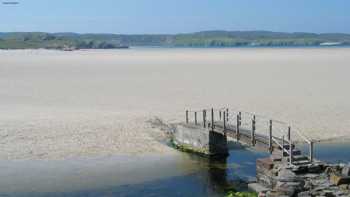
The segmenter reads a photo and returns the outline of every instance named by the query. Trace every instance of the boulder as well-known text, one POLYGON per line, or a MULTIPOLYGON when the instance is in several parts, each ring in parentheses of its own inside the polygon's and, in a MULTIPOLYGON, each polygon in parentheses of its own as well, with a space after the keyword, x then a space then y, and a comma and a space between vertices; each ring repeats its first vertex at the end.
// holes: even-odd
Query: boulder
POLYGON ((349 190, 349 185, 347 184, 343 184, 338 187, 342 190, 349 190))
POLYGON ((271 170, 274 166, 273 162, 271 158, 265 158, 261 159, 257 159, 256 163, 257 167, 259 167, 267 170, 271 170))
POLYGON ((281 182, 296 182, 298 180, 296 174, 291 171, 292 170, 285 169, 281 169, 281 170, 278 174, 277 180, 281 182))
POLYGON ((343 167, 342 171, 342 175, 345 176, 350 176, 350 166, 346 166, 344 167, 343 167))
POLYGON ((344 184, 350 184, 350 176, 345 177, 341 175, 335 174, 331 174, 330 178, 330 182, 335 185, 338 186, 344 184))
POLYGON ((298 197, 311 197, 311 193, 307 191, 303 192, 298 193, 298 197))

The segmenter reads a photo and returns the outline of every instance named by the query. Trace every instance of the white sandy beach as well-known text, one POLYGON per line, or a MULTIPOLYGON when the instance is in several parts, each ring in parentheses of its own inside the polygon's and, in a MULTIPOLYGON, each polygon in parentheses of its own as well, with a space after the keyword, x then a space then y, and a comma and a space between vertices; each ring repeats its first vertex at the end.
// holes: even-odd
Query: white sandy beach
POLYGON ((287 121, 301 128, 306 135, 314 139, 325 139, 350 135, 350 93, 349 89, 350 79, 350 48, 239 49, 148 49, 139 48, 127 50, 104 50, 65 52, 40 50, 0 51, 0 159, 59 159, 77 157, 151 153, 162 154, 175 154, 174 150, 160 142, 164 135, 160 130, 152 128, 146 121, 156 116, 171 122, 182 121, 185 109, 192 108, 196 109, 227 106, 266 115, 276 119, 287 121))

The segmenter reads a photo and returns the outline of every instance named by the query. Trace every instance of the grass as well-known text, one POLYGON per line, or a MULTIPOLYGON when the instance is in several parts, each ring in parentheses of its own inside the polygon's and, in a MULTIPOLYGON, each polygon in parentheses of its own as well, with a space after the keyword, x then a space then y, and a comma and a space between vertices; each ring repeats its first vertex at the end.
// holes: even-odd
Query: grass
POLYGON ((239 192, 231 191, 227 193, 226 196, 227 197, 258 197, 258 194, 253 192, 239 192))

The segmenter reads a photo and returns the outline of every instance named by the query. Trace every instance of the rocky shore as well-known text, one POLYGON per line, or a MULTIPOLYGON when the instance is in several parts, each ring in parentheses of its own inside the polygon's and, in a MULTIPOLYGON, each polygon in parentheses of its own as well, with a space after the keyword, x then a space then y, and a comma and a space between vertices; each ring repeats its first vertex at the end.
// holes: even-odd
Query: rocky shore
POLYGON ((302 197, 314 197, 318 196, 337 197, 343 197, 350 196, 350 165, 342 164, 329 164, 321 162, 317 162, 310 164, 297 166, 288 164, 284 162, 273 161, 271 158, 266 158, 257 160, 257 181, 261 186, 259 196, 274 197, 287 196, 291 197, 295 196, 302 197))

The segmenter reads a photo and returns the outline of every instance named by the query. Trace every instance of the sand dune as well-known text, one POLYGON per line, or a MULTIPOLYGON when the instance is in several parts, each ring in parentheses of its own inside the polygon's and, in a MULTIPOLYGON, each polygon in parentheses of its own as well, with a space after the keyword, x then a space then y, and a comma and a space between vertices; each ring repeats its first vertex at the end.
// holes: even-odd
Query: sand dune
POLYGON ((184 110, 188 108, 202 108, 228 106, 262 114, 298 125, 306 135, 315 139, 325 139, 342 136, 350 136, 350 92, 348 88, 350 81, 349 74, 350 48, 308 49, 140 49, 125 50, 104 50, 65 52, 40 50, 0 51, 0 159, 58 159, 72 157, 99 155, 155 153, 171 154, 173 150, 161 143, 162 132, 151 127, 146 121, 156 116, 171 122, 182 121, 184 110))

